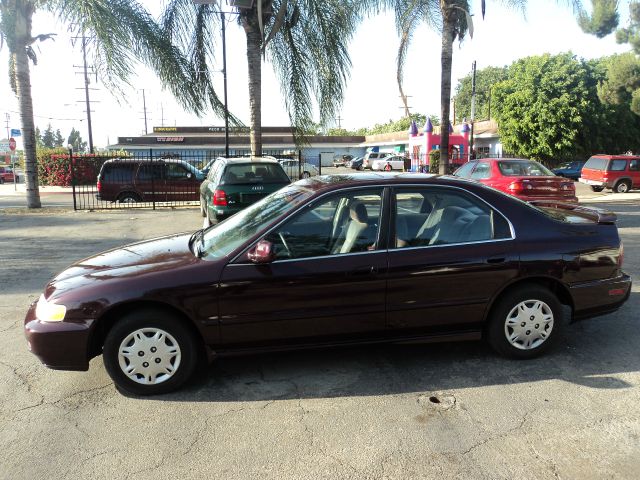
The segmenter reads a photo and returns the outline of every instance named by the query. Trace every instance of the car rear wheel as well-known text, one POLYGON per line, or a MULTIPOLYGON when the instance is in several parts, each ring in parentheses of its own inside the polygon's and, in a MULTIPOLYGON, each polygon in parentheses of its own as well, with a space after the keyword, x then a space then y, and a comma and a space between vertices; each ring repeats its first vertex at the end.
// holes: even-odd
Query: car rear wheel
POLYGON ((604 188, 605 187, 599 186, 591 186, 592 191, 597 192, 602 192, 604 188))
POLYGON ((200 199, 200 212, 202 217, 206 217, 207 216, 204 199, 201 196, 200 199))
POLYGON ((626 193, 630 190, 631 186, 629 181, 627 180, 624 180, 620 181, 614 186, 613 191, 616 193, 626 193))
POLYGON ((109 332, 105 340, 103 355, 106 369, 118 389, 137 395, 152 395, 170 392, 180 387, 191 375, 196 367, 198 356, 197 342, 191 331, 177 318, 160 310, 146 309, 129 313, 122 317, 109 332))
POLYGON ((0 177, 0 184, 4 184, 4 178, 0 177))
POLYGON ((119 195, 118 200, 121 203, 135 203, 140 201, 140 197, 136 194, 131 192, 126 192, 119 195))
POLYGON ((311 175, 308 171, 304 171, 302 174, 302 178, 310 178, 311 176, 311 175))
POLYGON ((522 359, 537 357, 546 351, 558 337, 563 324, 562 311, 562 305, 554 294, 546 288, 535 285, 529 285, 516 288, 505 293, 492 310, 488 325, 487 338, 493 349, 504 356, 522 359))

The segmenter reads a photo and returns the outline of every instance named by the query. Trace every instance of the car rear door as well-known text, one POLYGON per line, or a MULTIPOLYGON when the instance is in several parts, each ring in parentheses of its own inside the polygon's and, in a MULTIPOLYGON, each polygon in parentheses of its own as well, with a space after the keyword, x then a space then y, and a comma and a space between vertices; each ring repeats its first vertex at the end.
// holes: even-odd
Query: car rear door
POLYGON ((305 208, 266 236, 277 252, 277 259, 269 264, 255 265, 242 258, 226 266, 220 282, 219 295, 221 335, 224 344, 253 346, 294 343, 319 342, 340 342, 370 337, 377 338, 384 335, 387 252, 379 240, 383 235, 383 188, 352 190, 322 198, 305 208), (360 211, 358 221, 352 218, 352 209, 360 211))
POLYGON ((389 263, 387 297, 388 327, 397 335, 407 336, 444 333, 454 333, 479 330, 488 302, 499 290, 518 274, 519 257, 514 246, 512 229, 508 221, 496 210, 478 198, 459 189, 440 186, 395 188, 392 196, 392 240, 389 249, 389 263), (415 219, 421 217, 423 221, 416 223, 415 219))

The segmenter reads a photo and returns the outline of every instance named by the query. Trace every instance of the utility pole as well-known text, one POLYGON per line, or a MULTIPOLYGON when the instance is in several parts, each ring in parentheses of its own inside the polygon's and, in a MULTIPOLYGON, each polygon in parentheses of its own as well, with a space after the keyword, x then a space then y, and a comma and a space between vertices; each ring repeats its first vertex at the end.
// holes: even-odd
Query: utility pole
POLYGON ((227 87, 227 78, 226 55, 226 30, 225 13, 221 10, 222 35, 223 57, 223 68, 224 90, 225 121, 225 157, 228 158, 229 156, 229 114, 228 110, 227 87))
POLYGON ((82 38, 83 66, 84 73, 85 91, 85 101, 87 117, 88 134, 89 148, 91 154, 94 154, 94 149, 92 132, 91 113, 89 94, 89 80, 87 68, 86 53, 86 37, 83 31, 82 38))
POLYGON ((342 129, 341 125, 341 121, 343 118, 339 116, 336 119, 336 120, 338 123, 338 129, 342 129))
POLYGON ((84 103, 87 116, 88 140, 90 153, 94 153, 94 149, 91 114, 91 103, 98 103, 94 100, 90 100, 89 90, 96 90, 89 87, 90 83, 89 76, 89 70, 93 68, 87 65, 87 61, 86 52, 88 39, 87 39, 85 34, 83 31, 82 36, 76 37, 72 37, 72 46, 74 41, 80 39, 82 42, 82 47, 83 65, 81 66, 74 65, 74 68, 80 69, 81 71, 75 73, 83 75, 84 81, 84 87, 78 88, 76 89, 79 90, 84 89, 85 93, 84 100, 77 101, 77 103, 84 103))
POLYGON ((147 114, 146 104, 146 100, 145 91, 146 90, 142 89, 143 103, 144 121, 145 129, 144 127, 145 135, 148 134, 147 114))
POLYGON ((476 62, 474 59, 472 66, 472 84, 471 107, 471 126, 469 148, 469 160, 473 152, 474 138, 474 132, 475 110, 476 84, 476 62))
POLYGON ((5 113, 6 130, 7 134, 7 141, 9 140, 10 136, 10 130, 9 126, 10 122, 10 115, 9 113, 5 113))

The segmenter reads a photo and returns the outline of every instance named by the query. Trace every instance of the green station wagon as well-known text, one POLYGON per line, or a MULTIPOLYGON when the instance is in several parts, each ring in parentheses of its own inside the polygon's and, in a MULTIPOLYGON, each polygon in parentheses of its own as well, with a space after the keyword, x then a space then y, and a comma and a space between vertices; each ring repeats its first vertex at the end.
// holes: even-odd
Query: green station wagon
POLYGON ((291 181, 280 164, 274 160, 260 158, 226 159, 222 158, 216 161, 208 173, 206 178, 200 187, 200 208, 202 216, 207 218, 209 225, 228 217, 254 203, 268 195, 291 183, 291 181))

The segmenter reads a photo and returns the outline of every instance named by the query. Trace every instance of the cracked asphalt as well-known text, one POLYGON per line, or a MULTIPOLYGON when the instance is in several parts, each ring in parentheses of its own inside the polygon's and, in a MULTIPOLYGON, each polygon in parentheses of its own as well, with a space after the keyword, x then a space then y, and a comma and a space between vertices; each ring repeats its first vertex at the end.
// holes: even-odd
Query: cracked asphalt
POLYGON ((101 357, 92 360, 89 372, 62 372, 45 369, 27 349, 21 327, 28 304, 39 296, 47 280, 74 260, 132 241, 197 228, 201 221, 196 210, 82 212, 48 209, 36 213, 19 210, 0 212, 0 479, 152 479, 163 478, 394 479, 425 478, 452 479, 637 479, 640 471, 640 333, 638 311, 640 300, 640 201, 624 200, 602 204, 618 212, 620 232, 625 244, 625 269, 635 281, 630 301, 617 313, 571 325, 559 345, 543 358, 530 361, 510 361, 497 356, 482 343, 381 346, 277 354, 221 360, 200 372, 183 390, 169 395, 141 399, 118 394, 105 371, 101 357))

